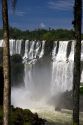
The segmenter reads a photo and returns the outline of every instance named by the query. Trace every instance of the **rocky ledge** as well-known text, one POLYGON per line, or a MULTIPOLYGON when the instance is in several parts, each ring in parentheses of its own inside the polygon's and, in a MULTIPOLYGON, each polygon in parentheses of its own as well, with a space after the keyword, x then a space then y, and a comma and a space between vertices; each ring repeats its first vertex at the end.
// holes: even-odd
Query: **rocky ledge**
MULTIPOLYGON (((10 123, 12 125, 45 125, 45 122, 47 122, 43 119, 38 117, 38 114, 36 113, 33 114, 29 109, 24 109, 16 107, 18 108, 13 108, 15 107, 11 106, 11 110, 10 123)), ((2 125, 2 114, 3 116, 2 110, 2 106, 0 106, 0 125, 2 125)))

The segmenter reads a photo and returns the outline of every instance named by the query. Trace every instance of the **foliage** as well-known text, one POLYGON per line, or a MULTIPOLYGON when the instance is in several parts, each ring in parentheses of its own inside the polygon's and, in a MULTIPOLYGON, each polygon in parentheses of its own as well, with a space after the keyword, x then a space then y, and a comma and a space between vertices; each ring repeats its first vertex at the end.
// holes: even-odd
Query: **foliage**
MULTIPOLYGON (((30 30, 23 31, 19 29, 10 27, 10 40, 11 38, 14 39, 22 39, 37 40, 44 40, 44 39, 48 41, 61 40, 69 40, 74 39, 74 34, 73 30, 61 29, 48 29, 50 30, 44 29, 36 29, 33 31, 28 31, 30 30)), ((2 36, 2 29, 0 29, 0 39, 4 38, 2 36)), ((83 39, 83 34, 82 37, 83 39)))
MULTIPOLYGON (((27 109, 15 108, 12 106, 11 107, 11 111, 10 120, 10 124, 13 125, 44 125, 45 122, 46 121, 40 118, 39 119, 37 113, 33 114, 30 110, 27 109)), ((2 106, 0 106, 0 122, 2 125, 2 114, 3 116, 2 110, 2 106)))
POLYGON ((80 94, 83 95, 83 86, 81 86, 80 89, 80 94))

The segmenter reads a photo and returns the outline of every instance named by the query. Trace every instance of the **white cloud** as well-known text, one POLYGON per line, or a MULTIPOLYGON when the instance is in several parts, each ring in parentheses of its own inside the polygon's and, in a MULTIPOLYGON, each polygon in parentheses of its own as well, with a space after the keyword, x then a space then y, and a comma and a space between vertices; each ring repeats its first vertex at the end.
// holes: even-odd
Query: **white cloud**
POLYGON ((25 12, 21 11, 17 11, 14 13, 18 16, 24 16, 25 14, 25 12))
POLYGON ((23 16, 27 13, 26 12, 18 10, 17 10, 14 12, 11 10, 10 9, 8 13, 12 15, 13 14, 15 14, 17 16, 23 16))
POLYGON ((48 7, 51 9, 64 10, 69 10, 73 8, 74 2, 73 0, 53 0, 48 2, 48 7))
POLYGON ((40 23, 40 28, 45 28, 47 26, 43 23, 44 22, 40 23))

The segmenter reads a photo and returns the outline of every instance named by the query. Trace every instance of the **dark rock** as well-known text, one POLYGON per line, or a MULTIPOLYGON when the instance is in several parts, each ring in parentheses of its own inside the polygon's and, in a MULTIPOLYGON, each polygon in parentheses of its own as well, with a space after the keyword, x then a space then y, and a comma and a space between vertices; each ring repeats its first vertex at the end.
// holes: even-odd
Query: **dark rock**
MULTIPOLYGON (((73 92, 71 91, 67 91, 63 93, 59 96, 56 108, 54 109, 58 111, 60 111, 63 107, 63 109, 67 109, 72 110, 73 108, 73 92)), ((81 93, 80 98, 80 111, 83 111, 83 95, 81 93)))
POLYGON ((55 107, 55 111, 61 111, 61 107, 55 107))
POLYGON ((23 86, 24 84, 24 64, 22 62, 22 57, 18 54, 11 56, 11 85, 14 86, 19 86, 19 85, 23 86))

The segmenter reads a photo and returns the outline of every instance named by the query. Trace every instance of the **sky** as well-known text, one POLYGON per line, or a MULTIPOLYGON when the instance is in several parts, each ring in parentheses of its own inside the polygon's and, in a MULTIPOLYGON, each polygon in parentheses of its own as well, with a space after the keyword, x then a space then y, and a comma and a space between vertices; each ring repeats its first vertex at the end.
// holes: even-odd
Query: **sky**
MULTIPOLYGON (((67 29, 71 29, 73 28, 72 24, 73 16, 73 10, 74 0, 17 0, 15 12, 13 14, 11 5, 10 1, 12 0, 7 0, 9 1, 8 4, 9 6, 8 7, 9 11, 8 9, 9 15, 9 22, 10 26, 15 27, 16 27, 23 30, 28 30, 26 29, 32 30, 40 28, 44 28, 48 29, 49 27, 52 28, 57 29, 62 28, 67 29)), ((2 27, 1 11, 0 9, 0 27, 2 27)), ((0 4, 0 8, 1 10, 1 5, 0 4)))

